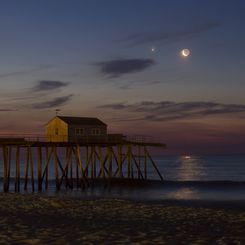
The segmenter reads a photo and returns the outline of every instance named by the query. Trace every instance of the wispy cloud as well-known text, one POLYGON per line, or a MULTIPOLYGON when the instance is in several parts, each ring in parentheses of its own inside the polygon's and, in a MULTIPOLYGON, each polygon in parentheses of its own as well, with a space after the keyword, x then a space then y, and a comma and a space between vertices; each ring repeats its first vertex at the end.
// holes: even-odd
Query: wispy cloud
POLYGON ((129 36, 125 39, 123 40, 125 41, 132 45, 138 45, 150 43, 150 44, 155 43, 161 43, 174 42, 179 41, 185 39, 192 38, 204 32, 220 27, 223 24, 219 21, 208 21, 203 23, 192 25, 194 26, 190 26, 174 31, 162 31, 150 33, 137 33, 129 36))
POLYGON ((31 88, 32 91, 37 92, 48 91, 53 90, 51 91, 56 90, 60 88, 68 86, 69 83, 67 82, 60 81, 44 80, 40 80, 42 81, 38 81, 38 82, 35 86, 31 88))
POLYGON ((119 87, 118 88, 122 90, 129 90, 134 89, 138 87, 147 86, 153 86, 161 84, 165 84, 169 83, 164 81, 163 82, 157 81, 148 81, 140 80, 137 80, 133 81, 123 81, 119 87))
POLYGON ((18 110, 6 108, 0 108, 0 112, 7 112, 16 111, 18 110))
POLYGON ((74 94, 70 94, 70 95, 54 98, 54 99, 43 102, 34 103, 31 107, 34 109, 45 109, 49 108, 58 107, 64 105, 72 99, 73 95, 74 94))
POLYGON ((35 82, 33 86, 22 90, 18 90, 18 92, 12 92, 1 94, 2 97, 6 97, 6 100, 15 101, 34 101, 38 99, 38 98, 42 98, 46 97, 51 94, 46 92, 52 92, 52 95, 55 93, 59 92, 62 88, 66 87, 71 83, 62 81, 56 80, 58 81, 48 80, 41 80, 36 82, 35 82))
POLYGON ((133 114, 132 118, 128 118, 127 120, 138 120, 159 121, 163 121, 180 120, 187 119, 200 118, 213 115, 217 115, 234 114, 245 113, 245 105, 235 104, 225 104, 213 102, 198 101, 192 102, 181 102, 163 101, 159 102, 149 101, 144 101, 139 103, 133 104, 120 103, 110 104, 99 106, 101 108, 113 110, 119 110, 132 113, 133 114))
POLYGON ((56 65, 51 65, 52 64, 48 65, 39 65, 35 67, 26 69, 24 70, 9 72, 4 73, 0 73, 0 78, 6 78, 14 76, 26 75, 31 73, 45 70, 50 69, 56 67, 56 65))
POLYGON ((111 78, 118 77, 125 74, 133 73, 142 71, 150 67, 155 64, 154 60, 152 59, 113 59, 115 60, 111 60, 102 62, 95 63, 99 68, 101 73, 110 77, 111 78))
POLYGON ((97 107, 101 108, 116 110, 129 110, 131 106, 131 105, 123 103, 114 103, 112 104, 108 104, 99 106, 97 107))
POLYGON ((58 96, 58 95, 62 88, 69 86, 69 82, 48 80, 41 80, 37 82, 32 87, 16 92, 5 94, 1 96, 5 105, 2 109, 0 107, 0 112, 17 111, 11 108, 18 108, 18 110, 35 109, 43 109, 61 106, 69 102, 74 95, 73 94, 58 96))

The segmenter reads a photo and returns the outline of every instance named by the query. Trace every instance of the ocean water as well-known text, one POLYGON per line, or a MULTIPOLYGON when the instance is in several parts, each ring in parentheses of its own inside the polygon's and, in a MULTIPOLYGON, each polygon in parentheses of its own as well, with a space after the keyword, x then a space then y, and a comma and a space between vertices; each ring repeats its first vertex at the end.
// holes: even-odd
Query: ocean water
MULTIPOLYGON (((160 171, 163 175, 166 180, 177 181, 245 181, 245 155, 225 155, 203 156, 194 155, 190 156, 177 156, 159 157, 155 157, 154 160, 156 161, 160 171)), ((150 177, 154 179, 156 178, 154 173, 151 168, 150 177)))
MULTIPOLYGON (((245 200, 245 155, 233 155, 205 156, 192 155, 188 156, 158 156, 153 158, 165 180, 161 182, 153 166, 148 161, 148 179, 153 180, 146 183, 127 184, 123 183, 110 185, 97 184, 84 190, 73 188, 72 190, 63 188, 58 192, 55 191, 54 176, 54 170, 52 161, 50 162, 49 171, 49 189, 45 194, 52 195, 66 195, 81 198, 114 198, 138 200, 227 200, 245 200)), ((24 178, 24 160, 21 164, 21 177, 24 178)), ((33 161, 34 169, 34 176, 37 177, 36 166, 36 162, 34 157, 33 161)), ((0 171, 0 175, 3 176, 3 165, 1 160, 0 171)), ((134 166, 134 177, 138 176, 137 170, 134 166)), ((127 166, 125 165, 123 170, 126 177, 127 166)), ((14 177, 14 168, 12 168, 11 176, 14 177)), ((30 179, 28 192, 31 192, 30 187, 30 179)), ((23 184, 20 189, 23 193, 23 184)), ((13 184, 10 188, 13 192, 13 184)), ((73 173, 75 177, 75 167, 73 173)), ((0 188, 2 188, 2 183, 0 183, 0 188)))
MULTIPOLYGON (((85 191, 84 196, 87 197, 108 198, 112 197, 117 198, 122 198, 134 200, 160 201, 163 200, 209 200, 217 201, 221 200, 236 201, 245 201, 245 155, 237 155, 201 156, 193 155, 191 156, 170 156, 154 157, 154 160, 164 178, 164 182, 159 181, 159 177, 153 167, 150 165, 148 169, 148 178, 154 181, 141 185, 124 185, 122 184, 107 188, 100 187, 85 191)), ((137 177, 137 171, 133 174, 137 177)), ((75 191, 73 195, 77 195, 75 191)))

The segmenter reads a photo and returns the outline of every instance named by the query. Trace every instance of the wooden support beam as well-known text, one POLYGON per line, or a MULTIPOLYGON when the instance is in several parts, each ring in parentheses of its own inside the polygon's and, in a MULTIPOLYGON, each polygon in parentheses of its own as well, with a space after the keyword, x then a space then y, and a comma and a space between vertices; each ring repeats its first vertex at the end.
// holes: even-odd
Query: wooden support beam
POLYGON ((3 188, 4 192, 8 192, 9 189, 8 188, 9 184, 8 186, 8 180, 9 182, 8 177, 8 148, 7 146, 3 146, 2 148, 3 156, 3 170, 4 174, 3 183, 3 188))
POLYGON ((131 177, 133 180, 134 176, 134 171, 133 166, 134 166, 132 161, 133 157, 133 147, 132 145, 130 149, 131 149, 130 156, 131 160, 130 163, 131 161, 130 167, 131 165, 131 177))
POLYGON ((70 147, 66 147, 66 157, 65 166, 62 172, 62 174, 60 180, 60 185, 62 184, 64 176, 65 178, 65 185, 67 189, 68 185, 70 188, 70 184, 68 179, 68 175, 69 165, 71 160, 72 152, 72 148, 70 147))
MULTIPOLYGON (((106 163, 108 159, 108 155, 106 153, 105 159, 104 159, 102 164, 104 168, 105 173, 106 173, 108 177, 109 175, 109 171, 106 167, 106 163)), ((102 173, 101 169, 98 174, 98 177, 101 177, 102 173)))
POLYGON ((90 166, 90 171, 91 169, 90 174, 90 178, 92 178, 92 162, 93 154, 92 150, 93 149, 89 150, 89 147, 87 147, 86 158, 86 164, 84 168, 85 174, 86 172, 86 177, 89 177, 89 164, 90 166))
MULTIPOLYGON (((113 177, 117 177, 117 175, 119 172, 119 165, 117 165, 117 168, 115 172, 114 173, 113 177)), ((121 156, 125 156, 124 157, 121 163, 121 165, 122 167, 125 161, 128 157, 127 158, 127 154, 125 154, 121 156)), ((122 172, 122 176, 119 175, 119 177, 120 177, 124 178, 123 171, 122 172)))
POLYGON ((164 179, 161 174, 156 165, 149 153, 146 147, 145 146, 146 153, 151 162, 157 173, 162 181, 164 181, 164 179))
POLYGON ((136 166, 138 171, 138 176, 139 174, 138 178, 141 179, 139 178, 143 179, 144 179, 144 178, 141 171, 139 166, 133 154, 132 153, 132 158, 136 166))
POLYGON ((56 146, 53 147, 54 161, 54 168, 56 183, 56 190, 60 190, 59 176, 58 167, 58 161, 57 150, 56 146))
POLYGON ((100 146, 98 146, 98 153, 97 154, 100 166, 100 170, 101 172, 102 178, 105 178, 105 176, 104 163, 102 155, 102 150, 100 146))
POLYGON ((92 181, 93 181, 96 175, 96 161, 95 157, 96 158, 95 148, 93 145, 91 148, 91 177, 92 181))
POLYGON ((76 162, 79 170, 80 170, 81 176, 81 180, 79 180, 79 184, 81 187, 81 183, 83 187, 84 188, 89 185, 85 172, 83 166, 81 158, 81 153, 79 145, 77 145, 75 149, 73 147, 73 151, 74 153, 76 158, 76 162))
MULTIPOLYGON (((48 183, 49 167, 49 160, 51 156, 51 154, 49 154, 49 147, 45 147, 45 168, 43 173, 42 180, 43 181, 44 174, 46 176, 45 181, 45 188, 47 191, 48 187, 48 183)), ((52 153, 52 148, 51 151, 52 153)))
POLYGON ((37 171, 38 187, 38 191, 42 191, 42 149, 43 148, 39 147, 37 149, 37 171))
POLYGON ((77 162, 76 167, 76 184, 77 190, 81 185, 80 177, 79 170, 79 166, 77 162))
POLYGON ((86 146, 86 156, 85 165, 85 171, 84 169, 86 177, 88 177, 88 168, 86 168, 86 166, 90 163, 88 162, 89 156, 89 148, 90 147, 86 146))
POLYGON ((112 146, 111 150, 112 148, 112 154, 117 165, 116 171, 114 172, 113 177, 117 177, 118 172, 119 173, 119 177, 122 178, 123 178, 123 174, 122 167, 123 163, 127 157, 127 153, 126 155, 125 153, 124 160, 122 160, 122 148, 118 149, 120 150, 117 149, 117 155, 114 151, 112 146), (120 158, 119 156, 120 154, 120 158), (120 172, 121 170, 121 174, 120 172))
POLYGON ((33 162, 32 155, 32 147, 29 146, 28 149, 29 147, 29 156, 30 164, 31 178, 32 188, 32 192, 36 191, 35 190, 34 174, 33 162))
POLYGON ((144 176, 146 180, 147 178, 147 156, 146 147, 144 147, 144 176))
POLYGON ((9 191, 9 184, 10 178, 11 168, 11 164, 12 152, 12 148, 10 145, 8 148, 8 154, 7 152, 8 156, 8 165, 7 163, 8 167, 7 165, 8 169, 8 173, 6 174, 8 174, 7 179, 8 179, 7 184, 7 188, 9 191))
POLYGON ((76 164, 76 184, 77 188, 81 187, 82 181, 82 176, 80 180, 80 175, 79 170, 79 168, 81 172, 80 165, 81 164, 79 160, 80 155, 80 151, 79 153, 80 149, 78 144, 78 150, 76 146, 75 150, 74 148, 72 148, 73 150, 74 156, 75 154, 76 164), (79 154, 79 158, 78 156, 79 154))
MULTIPOLYGON (((72 148, 70 147, 66 147, 66 155, 65 155, 66 157, 64 169, 63 166, 61 170, 62 172, 60 179, 60 184, 59 182, 60 186, 61 186, 63 182, 64 177, 65 179, 65 184, 66 188, 68 187, 72 188, 71 184, 69 182, 68 176, 69 168, 71 160, 72 154, 72 148)), ((60 164, 61 166, 61 163, 60 164)))
POLYGON ((141 147, 139 144, 138 149, 138 179, 140 179, 141 175, 140 177, 141 173, 141 147))
POLYGON ((123 177, 122 164, 123 164, 122 157, 122 146, 120 145, 118 146, 117 147, 118 161, 119 176, 121 179, 123 177))
POLYGON ((27 190, 28 180, 29 165, 29 160, 30 156, 29 151, 30 151, 29 147, 27 147, 25 148, 26 152, 26 156, 25 169, 25 179, 24 190, 27 190))
POLYGON ((42 183, 45 176, 45 187, 46 191, 48 188, 48 184, 49 168, 49 162, 52 156, 53 150, 53 149, 52 147, 49 153, 49 147, 45 147, 45 165, 42 176, 42 183))
POLYGON ((109 174, 109 178, 112 178, 112 156, 113 152, 112 154, 113 148, 111 146, 107 148, 108 162, 108 168, 109 174))
MULTIPOLYGON (((49 153, 49 149, 47 146, 45 149, 45 167, 44 167, 42 176, 42 180, 43 182, 45 176, 46 178, 45 182, 46 180, 47 182, 48 177, 49 163, 51 159, 53 153, 53 149, 52 147, 49 153)), ((47 184, 48 186, 48 183, 47 184)), ((46 187, 46 184, 45 185, 46 187)))
POLYGON ((128 145, 127 148, 127 154, 128 168, 128 178, 131 178, 131 168, 132 160, 131 149, 131 145, 128 145))
POLYGON ((70 188, 73 189, 73 157, 72 152, 72 148, 71 146, 71 150, 70 165, 70 188))
POLYGON ((96 151, 96 147, 94 145, 93 149, 94 147, 93 154, 94 155, 93 162, 93 172, 94 180, 96 178, 97 174, 97 161, 96 157, 97 153, 96 151))
MULTIPOLYGON (((59 168, 62 174, 63 177, 63 173, 65 172, 65 170, 62 165, 62 164, 58 156, 57 150, 56 153, 56 160, 58 164, 58 170, 59 168)), ((62 182, 60 178, 59 179, 59 175, 58 173, 59 184, 59 188, 61 186, 62 182)), ((59 171, 58 172, 59 174, 59 171)))
POLYGON ((109 174, 109 172, 105 165, 106 165, 106 163, 108 159, 108 154, 106 154, 104 161, 103 158, 102 154, 101 149, 99 149, 100 153, 99 151, 99 155, 96 149, 94 153, 95 155, 98 159, 100 163, 100 170, 97 176, 99 177, 103 176, 102 177, 104 176, 105 178, 105 172, 106 172, 108 176, 109 174), (103 171, 103 175, 102 173, 103 171))
POLYGON ((16 158, 15 165, 15 191, 18 192, 20 191, 20 148, 18 145, 16 148, 16 156, 15 160, 16 158))

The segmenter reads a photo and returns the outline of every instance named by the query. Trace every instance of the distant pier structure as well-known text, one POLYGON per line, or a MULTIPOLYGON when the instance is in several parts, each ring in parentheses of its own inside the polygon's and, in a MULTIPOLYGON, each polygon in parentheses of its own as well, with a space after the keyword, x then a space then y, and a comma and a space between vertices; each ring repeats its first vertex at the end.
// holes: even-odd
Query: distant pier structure
POLYGON ((124 179, 137 179, 144 180, 148 179, 148 174, 149 164, 154 170, 161 181, 163 178, 156 164, 150 154, 149 147, 166 147, 161 143, 151 142, 141 137, 126 137, 120 134, 107 134, 107 125, 98 119, 94 118, 61 117, 57 116, 46 125, 46 136, 0 136, 0 146, 1 150, 0 169, 3 191, 8 192, 12 189, 17 192, 24 190, 40 191, 49 189, 50 181, 55 181, 55 187, 57 191, 63 188, 78 188, 85 189, 92 185, 98 180, 106 181, 117 178, 124 179))

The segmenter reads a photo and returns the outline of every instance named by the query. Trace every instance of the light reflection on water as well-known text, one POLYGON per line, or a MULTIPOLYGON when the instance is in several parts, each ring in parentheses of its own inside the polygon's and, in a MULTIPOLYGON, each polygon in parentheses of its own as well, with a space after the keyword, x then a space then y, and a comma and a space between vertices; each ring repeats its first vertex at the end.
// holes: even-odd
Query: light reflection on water
POLYGON ((197 189, 191 188, 189 188, 185 187, 187 188, 182 188, 176 189, 172 191, 168 192, 167 196, 168 196, 169 199, 186 200, 191 200, 200 199, 200 194, 197 189))
POLYGON ((74 189, 65 191, 55 192, 49 191, 48 195, 68 196, 85 199, 98 198, 108 198, 125 199, 141 201, 148 200, 206 200, 245 200, 245 196, 244 187, 243 189, 235 187, 231 189, 221 188, 213 188, 191 187, 179 187, 169 186, 165 187, 163 186, 155 188, 154 187, 144 188, 140 188, 135 186, 130 188, 128 187, 122 187, 116 186, 109 188, 104 189, 98 186, 93 189, 89 188, 89 189, 83 191, 74 189))
POLYGON ((179 179, 179 181, 196 180, 204 179, 203 178, 206 174, 206 172, 203 161, 200 157, 194 156, 182 156, 177 159, 177 160, 179 167, 175 170, 177 170, 176 176, 177 174, 177 179, 179 179))
MULTIPOLYGON (((245 155, 221 155, 207 156, 187 155, 185 156, 171 156, 155 157, 154 159, 158 167, 166 180, 181 181, 245 181, 245 155)), ((151 177, 155 178, 154 177, 152 172, 151 177)))

